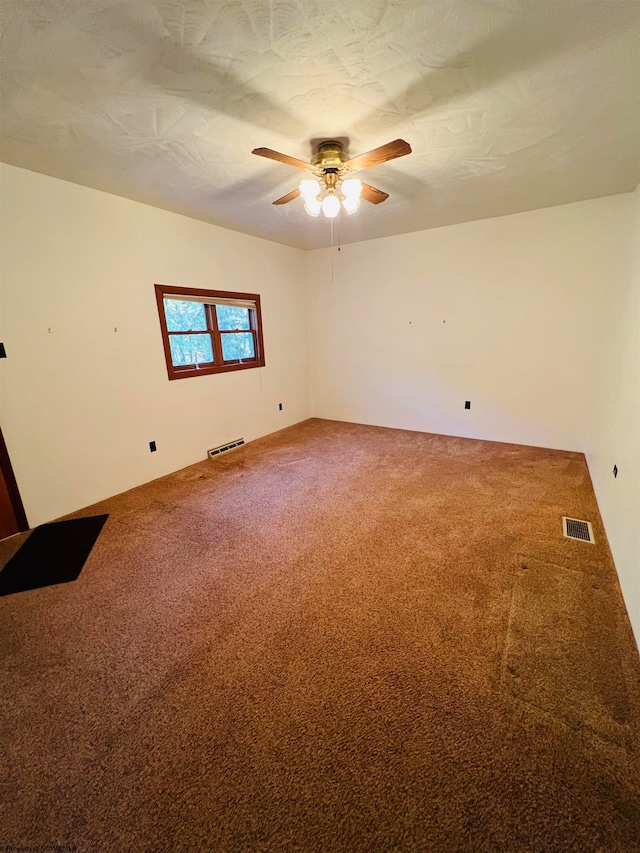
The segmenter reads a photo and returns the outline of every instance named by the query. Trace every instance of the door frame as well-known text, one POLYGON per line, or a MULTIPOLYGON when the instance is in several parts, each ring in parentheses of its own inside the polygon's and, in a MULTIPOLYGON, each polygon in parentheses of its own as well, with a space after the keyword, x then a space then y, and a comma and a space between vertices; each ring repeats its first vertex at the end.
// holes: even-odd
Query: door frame
POLYGON ((0 468, 8 491, 12 506, 20 532, 29 530, 29 525, 8 453, 2 432, 0 427, 0 468))

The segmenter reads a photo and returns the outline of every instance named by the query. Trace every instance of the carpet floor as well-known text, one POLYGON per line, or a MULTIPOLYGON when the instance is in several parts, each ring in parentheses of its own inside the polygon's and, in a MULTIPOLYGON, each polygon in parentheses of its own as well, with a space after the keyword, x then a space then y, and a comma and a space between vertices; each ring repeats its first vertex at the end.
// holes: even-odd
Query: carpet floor
MULTIPOLYGON (((110 514, 77 581, 7 596, 0 601, 3 779, 0 845, 75 845, 76 853, 319 852, 463 851, 500 853, 640 851, 640 663, 583 455, 312 419, 88 508, 74 516, 110 514), (561 515, 592 521, 596 545, 562 538, 561 515)), ((0 542, 0 566, 7 562, 24 537, 0 542)))

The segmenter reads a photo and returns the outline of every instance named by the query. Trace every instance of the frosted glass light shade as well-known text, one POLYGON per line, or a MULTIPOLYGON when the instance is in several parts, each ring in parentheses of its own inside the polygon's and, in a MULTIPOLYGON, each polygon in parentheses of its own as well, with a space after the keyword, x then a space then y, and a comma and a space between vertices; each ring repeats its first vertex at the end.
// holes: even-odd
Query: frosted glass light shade
POLYGON ((324 215, 328 218, 334 218, 338 215, 340 208, 340 201, 337 196, 331 194, 326 196, 322 202, 322 208, 324 215))
POLYGON ((360 200, 358 196, 348 196, 343 199, 342 204, 345 210, 348 214, 352 214, 354 212, 359 208, 360 204, 360 200))
POLYGON ((318 181, 311 179, 303 179, 300 184, 300 190, 303 200, 307 202, 316 200, 321 191, 320 185, 318 181))
POLYGON ((322 208, 322 202, 316 198, 314 197, 305 200, 305 209, 308 214, 315 217, 319 214, 322 208))
POLYGON ((347 199, 352 198, 359 199, 362 189, 362 182, 356 178, 350 178, 342 181, 341 191, 347 199))

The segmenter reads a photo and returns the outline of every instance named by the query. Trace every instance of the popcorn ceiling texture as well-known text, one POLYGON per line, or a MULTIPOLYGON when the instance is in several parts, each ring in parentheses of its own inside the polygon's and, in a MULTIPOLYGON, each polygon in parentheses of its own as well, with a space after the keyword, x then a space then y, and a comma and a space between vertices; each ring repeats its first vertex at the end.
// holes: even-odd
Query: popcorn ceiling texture
POLYGON ((328 244, 329 223, 307 217, 299 200, 276 210, 270 202, 296 186, 301 176, 295 169, 251 157, 252 147, 268 146, 308 161, 314 139, 347 138, 352 156, 399 137, 409 140, 414 154, 368 171, 366 180, 391 194, 382 207, 366 206, 340 224, 344 242, 416 230, 633 190, 640 179, 640 5, 636 2, 582 2, 578 0, 457 0, 449 3, 400 0, 297 2, 234 0, 223 2, 140 0, 53 0, 49 2, 3 2, 2 111, 2 159, 7 162, 183 213, 224 226, 304 248, 328 244))

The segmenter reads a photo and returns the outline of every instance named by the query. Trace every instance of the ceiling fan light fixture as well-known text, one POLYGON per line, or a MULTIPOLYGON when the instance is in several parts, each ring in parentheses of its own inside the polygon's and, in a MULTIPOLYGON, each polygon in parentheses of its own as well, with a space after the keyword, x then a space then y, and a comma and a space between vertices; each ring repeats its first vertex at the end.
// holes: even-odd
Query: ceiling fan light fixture
POLYGON ((301 196, 310 215, 317 216, 321 209, 327 218, 336 218, 342 206, 349 215, 359 208, 361 196, 370 204, 378 205, 389 197, 387 193, 347 175, 411 154, 411 146, 404 139, 396 139, 358 156, 350 157, 343 149, 343 144, 337 140, 328 140, 319 144, 309 163, 265 147, 252 149, 253 154, 310 172, 315 178, 301 181, 299 187, 274 201, 273 205, 284 205, 301 196))
POLYGON ((303 179, 300 184, 300 192, 305 202, 316 201, 321 191, 321 187, 319 181, 312 179, 303 179))
POLYGON ((356 178, 349 178, 341 182, 341 189, 342 192, 347 199, 352 198, 359 199, 362 191, 362 182, 356 178))
POLYGON ((322 210, 326 218, 334 218, 338 215, 340 208, 340 199, 335 195, 331 193, 326 195, 322 202, 322 210))
POLYGON ((314 217, 318 216, 322 208, 322 203, 318 198, 313 197, 305 200, 304 205, 306 212, 310 215, 314 217))
POLYGON ((357 196, 346 196, 342 201, 342 205, 345 210, 349 215, 355 212, 359 208, 360 204, 360 198, 357 196))

